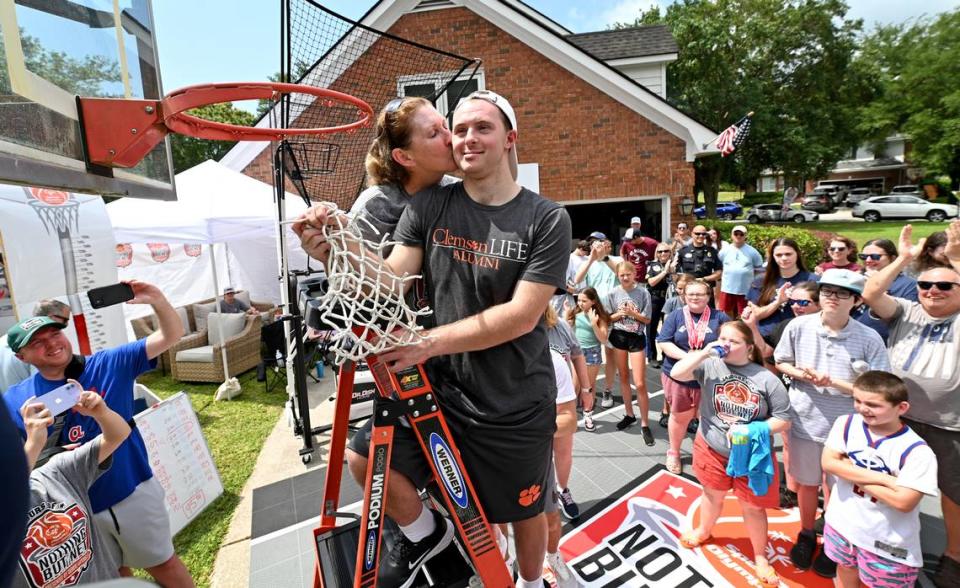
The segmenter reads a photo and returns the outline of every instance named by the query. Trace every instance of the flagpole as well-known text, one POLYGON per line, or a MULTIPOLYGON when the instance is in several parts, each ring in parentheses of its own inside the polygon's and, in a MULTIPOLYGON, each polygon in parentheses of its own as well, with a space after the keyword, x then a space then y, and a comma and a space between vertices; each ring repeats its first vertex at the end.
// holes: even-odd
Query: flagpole
MULTIPOLYGON (((730 127, 727 127, 720 133, 715 137, 706 143, 702 144, 702 148, 705 149, 710 145, 715 143, 726 131, 730 127)), ((740 119, 734 125, 738 124, 744 120, 750 118, 754 115, 754 111, 749 111, 745 116, 740 119)))

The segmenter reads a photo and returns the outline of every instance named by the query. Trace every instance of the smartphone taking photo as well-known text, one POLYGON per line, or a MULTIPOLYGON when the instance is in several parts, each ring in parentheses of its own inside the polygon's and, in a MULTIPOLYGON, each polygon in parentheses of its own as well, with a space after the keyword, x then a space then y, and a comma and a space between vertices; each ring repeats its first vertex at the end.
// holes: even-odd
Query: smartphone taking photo
POLYGON ((113 285, 95 288, 88 291, 88 297, 92 307, 96 309, 129 301, 135 297, 132 287, 128 284, 124 283, 119 283, 113 285))
POLYGON ((44 404, 47 409, 50 410, 52 416, 55 417, 60 415, 74 407, 77 403, 82 392, 82 388, 74 382, 69 382, 35 399, 35 402, 44 404))

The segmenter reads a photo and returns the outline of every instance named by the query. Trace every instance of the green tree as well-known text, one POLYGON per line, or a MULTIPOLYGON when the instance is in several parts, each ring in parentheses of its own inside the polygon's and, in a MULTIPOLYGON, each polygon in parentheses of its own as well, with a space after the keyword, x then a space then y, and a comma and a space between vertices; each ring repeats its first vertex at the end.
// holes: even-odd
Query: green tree
POLYGON ((781 170, 792 185, 806 178, 823 177, 859 140, 855 116, 858 106, 873 95, 874 89, 868 78, 853 61, 861 21, 846 19, 847 7, 842 0, 678 0, 661 14, 658 10, 642 13, 636 24, 651 24, 658 19, 669 26, 680 48, 678 60, 668 66, 668 100, 719 132, 753 110, 753 125, 749 138, 733 157, 704 157, 696 161, 697 181, 703 192, 708 214, 713 217, 721 180, 744 185, 752 184, 764 169, 781 170))
POLYGON ((859 60, 881 84, 879 96, 859 110, 860 130, 877 146, 887 137, 896 133, 904 133, 912 139, 912 162, 926 169, 928 175, 948 174, 955 186, 960 179, 960 87, 955 83, 960 74, 960 9, 938 15, 935 19, 921 19, 910 24, 878 27, 866 40, 859 60))
MULTIPOLYGON (((175 174, 188 169, 208 159, 217 160, 224 156, 237 142, 198 139, 180 134, 171 134, 171 147, 175 174)), ((211 121, 248 126, 254 123, 255 117, 252 113, 235 108, 231 103, 219 103, 199 107, 189 111, 189 114, 211 121)))
MULTIPOLYGON (((293 83, 298 83, 310 69, 310 64, 299 59, 294 65, 294 74, 292 77, 293 83)), ((272 107, 275 101, 262 99, 258 101, 258 108, 255 116, 258 119, 262 118, 272 107)), ((290 80, 282 80, 280 71, 268 76, 268 80, 274 82, 286 82, 290 80)))

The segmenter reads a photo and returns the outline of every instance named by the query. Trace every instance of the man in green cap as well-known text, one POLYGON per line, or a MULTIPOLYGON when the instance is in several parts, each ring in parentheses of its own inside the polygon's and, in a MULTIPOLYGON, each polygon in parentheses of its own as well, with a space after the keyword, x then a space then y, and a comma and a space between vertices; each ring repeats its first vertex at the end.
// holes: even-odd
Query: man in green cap
MULTIPOLYGON (((172 587, 194 586, 189 573, 174 552, 162 488, 153 475, 142 438, 135 428, 133 434, 113 453, 113 466, 95 481, 89 491, 94 520, 101 535, 113 537, 122 551, 122 568, 143 568, 162 585, 172 587)), ((160 328, 144 339, 98 352, 86 358, 81 373, 73 376, 84 389, 97 392, 111 409, 130 422, 133 416, 133 387, 136 377, 156 366, 156 358, 180 340, 184 331, 179 316, 161 291, 153 285, 132 280, 127 282, 136 294, 129 304, 151 304, 160 328)), ((8 344, 20 360, 35 367, 39 372, 10 388, 2 398, 18 427, 24 431, 20 410, 24 404, 65 384, 68 370, 74 360, 72 345, 62 330, 66 325, 46 315, 23 320, 7 331, 8 344)), ((66 417, 58 444, 85 443, 97 437, 101 430, 96 420, 76 412, 69 412, 66 417)))

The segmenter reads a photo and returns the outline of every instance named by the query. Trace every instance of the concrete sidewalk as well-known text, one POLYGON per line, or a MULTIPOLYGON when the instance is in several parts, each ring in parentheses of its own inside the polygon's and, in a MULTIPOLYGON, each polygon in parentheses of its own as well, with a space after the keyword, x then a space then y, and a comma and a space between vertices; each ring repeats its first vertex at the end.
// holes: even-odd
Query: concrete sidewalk
MULTIPOLYGON (((264 443, 252 473, 241 492, 241 500, 235 512, 216 559, 210 581, 214 588, 234 588, 248 585, 250 576, 250 548, 253 489, 293 477, 325 464, 327 452, 327 435, 315 436, 314 454, 310 464, 304 466, 298 453, 303 445, 302 439, 294 436, 288 413, 284 411, 264 443)), ((314 427, 331 422, 334 404, 330 399, 336 388, 335 370, 329 369, 319 383, 308 380, 311 422, 314 427)))

